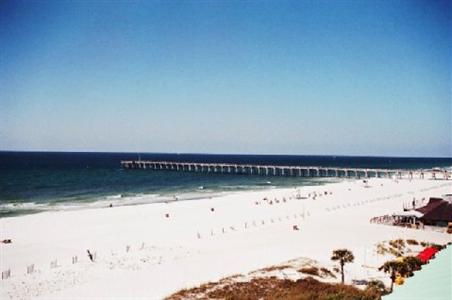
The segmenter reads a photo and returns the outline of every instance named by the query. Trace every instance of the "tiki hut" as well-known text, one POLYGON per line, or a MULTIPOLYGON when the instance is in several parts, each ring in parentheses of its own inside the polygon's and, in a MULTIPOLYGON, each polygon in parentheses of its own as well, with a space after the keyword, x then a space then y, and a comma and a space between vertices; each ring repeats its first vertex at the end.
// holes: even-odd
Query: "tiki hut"
POLYGON ((416 210, 424 214, 421 218, 422 222, 427 225, 442 226, 447 226, 449 222, 452 222, 452 203, 441 198, 431 198, 426 206, 416 209, 416 210))

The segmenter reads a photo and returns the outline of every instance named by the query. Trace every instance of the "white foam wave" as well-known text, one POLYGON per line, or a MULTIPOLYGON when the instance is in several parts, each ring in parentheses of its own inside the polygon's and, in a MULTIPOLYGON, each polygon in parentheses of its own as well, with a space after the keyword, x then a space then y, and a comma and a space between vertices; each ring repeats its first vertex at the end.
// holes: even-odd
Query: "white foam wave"
POLYGON ((26 203, 8 203, 0 204, 0 213, 2 213, 14 211, 18 211, 39 210, 44 210, 48 208, 48 203, 24 202, 26 203))
POLYGON ((117 194, 95 198, 89 201, 63 201, 55 203, 48 202, 44 203, 29 202, 19 203, 6 203, 0 204, 0 214, 23 214, 33 212, 54 211, 77 210, 87 208, 103 208, 111 206, 122 206, 146 204, 159 203, 175 201, 193 200, 197 199, 215 197, 222 195, 224 193, 205 193, 205 191, 201 191, 197 192, 188 192, 176 194, 145 194, 141 193, 132 195, 117 194))

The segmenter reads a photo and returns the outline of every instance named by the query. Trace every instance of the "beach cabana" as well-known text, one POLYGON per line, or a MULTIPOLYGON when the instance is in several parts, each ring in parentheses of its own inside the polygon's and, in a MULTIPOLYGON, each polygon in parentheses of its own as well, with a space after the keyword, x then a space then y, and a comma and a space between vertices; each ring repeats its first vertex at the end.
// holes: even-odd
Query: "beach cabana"
POLYGON ((394 292, 381 298, 384 300, 410 300, 419 299, 450 300, 450 295, 452 295, 452 269, 450 263, 452 255, 452 247, 450 246, 438 253, 436 258, 432 260, 429 264, 422 266, 421 270, 415 272, 413 277, 407 278, 404 285, 395 287, 394 292))
POLYGON ((426 213, 426 212, 430 211, 435 208, 439 205, 440 205, 442 201, 445 201, 441 198, 432 198, 434 197, 430 198, 428 204, 424 206, 416 209, 416 211, 418 211, 422 213, 426 213))
POLYGON ((428 225, 443 226, 447 226, 448 222, 452 222, 452 203, 448 201, 444 200, 440 198, 430 198, 429 203, 425 206, 415 210, 424 214, 421 219, 424 223, 428 225))

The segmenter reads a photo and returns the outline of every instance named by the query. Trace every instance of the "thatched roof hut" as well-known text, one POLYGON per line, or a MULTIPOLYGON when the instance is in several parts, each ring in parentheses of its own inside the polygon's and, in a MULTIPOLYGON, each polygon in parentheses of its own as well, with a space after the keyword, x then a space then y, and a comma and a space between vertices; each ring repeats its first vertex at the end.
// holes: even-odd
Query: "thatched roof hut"
POLYGON ((425 224, 430 224, 442 226, 447 226, 447 222, 452 222, 452 203, 448 201, 444 200, 440 198, 430 198, 429 202, 426 206, 416 209, 418 211, 424 214, 421 219, 425 224))

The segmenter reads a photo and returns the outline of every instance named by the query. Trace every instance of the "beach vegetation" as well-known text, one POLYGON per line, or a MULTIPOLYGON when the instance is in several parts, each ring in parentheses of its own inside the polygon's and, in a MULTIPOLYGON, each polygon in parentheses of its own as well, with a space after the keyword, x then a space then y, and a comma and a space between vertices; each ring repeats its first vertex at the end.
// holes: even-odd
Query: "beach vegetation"
POLYGON ((398 274, 401 276, 406 276, 409 272, 409 270, 406 262, 398 260, 391 260, 393 261, 389 261, 385 262, 382 266, 380 266, 378 270, 389 274, 390 276, 391 281, 390 292, 394 291, 393 290, 393 286, 398 274))
POLYGON ((422 247, 433 247, 437 249, 439 251, 440 251, 446 247, 446 245, 442 245, 434 243, 422 241, 420 244, 422 247))
POLYGON ((399 257, 403 256, 403 252, 393 248, 389 248, 388 252, 389 250, 389 254, 390 252, 393 256, 397 257, 399 257))
POLYGON ((323 267, 321 268, 320 269, 321 277, 329 277, 336 278, 336 275, 328 269, 323 267))
MULTIPOLYGON (((387 242, 389 246, 386 246, 386 242, 378 243, 376 246, 376 252, 380 255, 384 255, 388 253, 396 257, 398 257, 403 256, 406 251, 410 251, 406 247, 406 245, 409 244, 408 240, 405 244, 405 241, 401 239, 396 239, 398 240, 391 240, 387 242)), ((415 240, 411 240, 411 243, 417 242, 415 240)))
POLYGON ((171 300, 194 299, 223 299, 230 300, 234 299, 247 300, 261 299, 276 300, 319 300, 323 299, 336 300, 374 300, 381 299, 381 292, 377 289, 370 289, 362 290, 350 285, 325 283, 309 277, 295 281, 273 277, 255 278, 245 282, 237 282, 226 284, 219 283, 214 287, 211 282, 205 286, 177 292, 166 299, 171 300))
POLYGON ((311 267, 304 267, 298 270, 298 271, 302 273, 311 275, 316 276, 320 276, 319 272, 319 268, 313 266, 311 267))
POLYGON ((340 265, 341 277, 341 281, 343 285, 344 283, 344 266, 346 263, 350 263, 354 261, 354 256, 352 252, 350 250, 346 249, 336 249, 338 250, 334 250, 332 256, 331 255, 331 260, 336 261, 338 261, 340 265))
POLYGON ((422 266, 422 262, 418 257, 412 256, 408 256, 403 258, 403 261, 406 265, 407 272, 407 276, 413 276, 414 271, 420 270, 422 266))
POLYGON ((384 243, 378 243, 377 246, 376 252, 380 255, 385 255, 385 254, 390 252, 388 248, 386 247, 385 247, 384 243))
POLYGON ((395 255, 396 256, 402 256, 406 245, 403 239, 396 239, 398 240, 393 240, 389 241, 389 245, 391 246, 391 253, 395 255))
POLYGON ((439 251, 443 250, 446 246, 444 245, 442 245, 434 243, 429 243, 429 247, 431 247, 435 248, 439 251))
POLYGON ((388 292, 384 283, 380 280, 372 280, 368 282, 365 289, 366 291, 370 291, 374 293, 379 293, 380 295, 384 295, 388 293, 388 292))
POLYGON ((419 245, 419 242, 417 240, 411 239, 407 239, 406 241, 408 245, 419 245))

